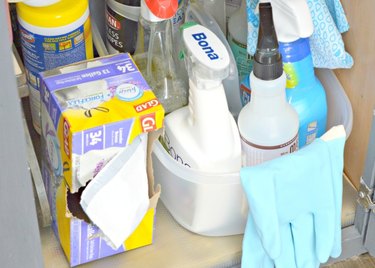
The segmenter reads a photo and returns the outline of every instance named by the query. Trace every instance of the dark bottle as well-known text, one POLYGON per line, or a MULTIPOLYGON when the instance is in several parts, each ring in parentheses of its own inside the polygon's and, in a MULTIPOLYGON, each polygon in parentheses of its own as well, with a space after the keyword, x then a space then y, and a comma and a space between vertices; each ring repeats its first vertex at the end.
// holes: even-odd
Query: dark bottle
POLYGON ((106 7, 105 11, 106 23, 106 46, 110 54, 121 52, 128 52, 132 55, 134 53, 136 44, 137 37, 138 21, 140 10, 140 0, 106 0, 106 7))

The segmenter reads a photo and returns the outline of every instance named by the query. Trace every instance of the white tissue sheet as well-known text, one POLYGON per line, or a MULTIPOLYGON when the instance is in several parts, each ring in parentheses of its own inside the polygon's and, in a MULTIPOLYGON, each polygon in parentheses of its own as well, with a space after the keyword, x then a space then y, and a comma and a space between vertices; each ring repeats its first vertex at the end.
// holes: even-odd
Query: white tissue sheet
POLYGON ((99 227, 110 245, 115 248, 119 248, 139 224, 149 208, 148 186, 148 182, 146 170, 147 134, 142 134, 135 139, 132 144, 127 146, 106 165, 88 185, 82 194, 80 204, 93 223, 99 227))
POLYGON ((77 183, 78 187, 82 187, 86 185, 86 183, 92 179, 111 161, 113 157, 117 155, 124 148, 118 147, 110 147, 105 149, 99 150, 92 150, 82 155, 77 155, 73 154, 75 159, 73 169, 73 173, 75 177, 75 182, 77 183))

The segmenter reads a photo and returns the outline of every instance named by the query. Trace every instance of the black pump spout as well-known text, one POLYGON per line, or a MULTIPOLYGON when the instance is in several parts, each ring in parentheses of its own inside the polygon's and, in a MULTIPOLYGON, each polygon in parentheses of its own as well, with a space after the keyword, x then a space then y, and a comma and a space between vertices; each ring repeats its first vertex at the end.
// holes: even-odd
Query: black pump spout
POLYGON ((273 20, 272 11, 272 7, 270 3, 259 3, 259 11, 260 23, 258 36, 257 49, 254 58, 254 65, 253 72, 256 77, 263 80, 274 80, 280 77, 283 72, 281 55, 278 50, 279 46, 273 20))

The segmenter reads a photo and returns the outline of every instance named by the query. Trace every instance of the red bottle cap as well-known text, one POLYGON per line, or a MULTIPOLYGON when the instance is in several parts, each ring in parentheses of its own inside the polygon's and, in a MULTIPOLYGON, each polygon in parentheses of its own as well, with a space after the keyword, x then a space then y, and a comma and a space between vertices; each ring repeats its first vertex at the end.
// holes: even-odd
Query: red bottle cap
POLYGON ((176 13, 178 8, 178 1, 176 0, 145 0, 145 2, 149 10, 157 17, 163 19, 169 19, 173 17, 176 13))

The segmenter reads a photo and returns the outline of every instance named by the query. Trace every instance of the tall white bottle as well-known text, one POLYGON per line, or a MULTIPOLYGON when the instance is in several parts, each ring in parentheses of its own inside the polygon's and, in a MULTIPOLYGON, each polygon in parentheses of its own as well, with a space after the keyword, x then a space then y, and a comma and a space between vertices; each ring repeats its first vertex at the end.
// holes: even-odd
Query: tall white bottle
POLYGON ((297 113, 289 103, 287 103, 285 90, 286 84, 286 77, 283 71, 281 56, 278 50, 278 43, 274 27, 272 15, 272 8, 270 3, 259 3, 260 24, 258 38, 257 49, 254 59, 254 68, 250 75, 250 80, 252 92, 252 96, 251 101, 241 110, 238 120, 238 125, 241 137, 242 149, 242 166, 252 166, 294 151, 298 149, 298 134, 299 122, 297 113))
POLYGON ((165 131, 164 140, 166 148, 173 158, 186 166, 209 173, 223 173, 238 172, 241 167, 241 145, 238 130, 234 119, 229 110, 222 82, 229 74, 229 55, 224 45, 214 33, 201 25, 185 26, 182 34, 185 57, 185 61, 189 76, 189 106, 176 110, 165 117, 165 131))

